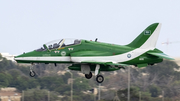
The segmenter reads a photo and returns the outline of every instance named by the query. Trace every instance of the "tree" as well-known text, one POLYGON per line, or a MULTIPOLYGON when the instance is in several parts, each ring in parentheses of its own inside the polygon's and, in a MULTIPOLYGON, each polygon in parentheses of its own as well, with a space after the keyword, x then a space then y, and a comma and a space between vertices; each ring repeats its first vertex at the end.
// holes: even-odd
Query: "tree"
POLYGON ((151 97, 157 97, 161 94, 161 90, 158 86, 152 85, 151 85, 147 88, 149 88, 149 92, 151 93, 151 97))
POLYGON ((8 78, 6 78, 6 75, 2 73, 0 73, 0 86, 3 87, 7 87, 9 85, 8 78))

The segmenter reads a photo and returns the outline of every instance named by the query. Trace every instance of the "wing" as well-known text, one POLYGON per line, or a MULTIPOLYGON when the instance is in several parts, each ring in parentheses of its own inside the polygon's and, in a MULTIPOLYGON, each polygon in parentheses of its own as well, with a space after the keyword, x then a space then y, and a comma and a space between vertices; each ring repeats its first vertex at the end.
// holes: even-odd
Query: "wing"
POLYGON ((106 66, 107 65, 116 66, 124 68, 126 66, 130 66, 126 64, 117 63, 109 62, 105 62, 91 61, 83 61, 80 63, 85 63, 96 64, 105 65, 106 66))
POLYGON ((148 54, 159 57, 164 58, 170 60, 174 60, 174 59, 163 53, 150 52, 147 52, 148 54))
POLYGON ((130 66, 126 64, 116 63, 118 62, 109 61, 107 62, 106 60, 106 62, 102 60, 98 61, 88 60, 80 61, 76 61, 78 60, 74 59, 74 57, 79 56, 81 57, 86 56, 101 56, 105 55, 110 56, 113 54, 109 52, 95 51, 81 51, 77 52, 71 53, 71 59, 76 62, 87 64, 97 64, 106 66, 110 65, 111 66, 117 66, 121 68, 124 68, 126 66, 130 66))

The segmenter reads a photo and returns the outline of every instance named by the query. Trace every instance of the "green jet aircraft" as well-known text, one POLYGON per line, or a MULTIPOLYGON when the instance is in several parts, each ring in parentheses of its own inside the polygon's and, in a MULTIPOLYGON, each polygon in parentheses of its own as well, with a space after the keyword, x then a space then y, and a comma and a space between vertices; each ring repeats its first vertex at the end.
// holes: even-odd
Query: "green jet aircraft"
MULTIPOLYGON (((160 31, 161 25, 160 23, 154 23, 146 28, 138 37, 129 44, 127 45, 118 45, 99 42, 95 41, 82 40, 74 39, 76 40, 68 39, 64 39, 53 41, 49 43, 45 44, 40 48, 36 50, 16 56, 15 59, 18 63, 46 63, 46 64, 50 63, 54 63, 56 67, 57 62, 58 63, 68 63, 73 64, 67 68, 71 70, 82 71, 80 72, 84 73, 86 78, 89 79, 93 76, 91 71, 95 71, 96 81, 101 84, 104 80, 104 76, 100 75, 100 71, 113 71, 121 69, 122 68, 123 70, 125 66, 129 65, 133 65, 140 68, 141 67, 145 67, 148 65, 153 65, 156 63, 162 62, 163 58, 173 60, 169 56, 165 54, 161 51, 155 48, 160 31)), ((30 75, 31 77, 35 76, 35 72, 33 70, 31 66, 30 69, 30 75)))

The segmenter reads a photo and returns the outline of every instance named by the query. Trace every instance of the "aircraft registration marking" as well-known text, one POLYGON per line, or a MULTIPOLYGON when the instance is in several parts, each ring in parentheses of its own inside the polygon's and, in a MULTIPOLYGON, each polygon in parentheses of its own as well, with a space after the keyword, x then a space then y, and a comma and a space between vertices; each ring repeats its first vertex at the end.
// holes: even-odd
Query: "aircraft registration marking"
POLYGON ((143 58, 139 58, 140 61, 141 59, 141 61, 145 59, 143 58))
POLYGON ((44 57, 51 56, 51 54, 43 54, 42 56, 44 57))

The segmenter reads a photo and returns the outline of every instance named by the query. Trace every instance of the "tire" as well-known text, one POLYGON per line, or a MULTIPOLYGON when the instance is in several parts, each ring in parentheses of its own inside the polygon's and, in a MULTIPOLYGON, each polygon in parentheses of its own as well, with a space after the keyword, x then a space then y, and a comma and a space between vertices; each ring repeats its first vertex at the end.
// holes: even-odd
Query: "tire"
POLYGON ((96 78, 96 80, 98 83, 102 83, 104 81, 104 77, 102 75, 98 75, 96 78))
POLYGON ((32 72, 31 71, 29 75, 32 77, 33 77, 37 74, 33 71, 32 72))
POLYGON ((92 73, 90 72, 89 74, 85 74, 85 76, 87 79, 91 79, 92 77, 92 73))

